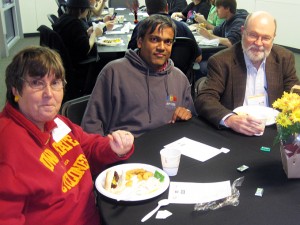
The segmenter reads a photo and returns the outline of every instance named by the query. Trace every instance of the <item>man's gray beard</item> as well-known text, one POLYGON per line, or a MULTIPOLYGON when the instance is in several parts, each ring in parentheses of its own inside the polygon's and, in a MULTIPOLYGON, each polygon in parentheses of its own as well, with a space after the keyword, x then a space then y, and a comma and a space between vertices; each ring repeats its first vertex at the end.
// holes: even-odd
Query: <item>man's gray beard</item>
POLYGON ((261 62, 266 58, 269 56, 270 52, 271 51, 266 51, 265 48, 263 52, 260 52, 258 56, 252 53, 250 49, 252 48, 256 48, 256 46, 252 44, 253 45, 251 45, 246 49, 244 45, 244 41, 242 37, 242 47, 243 51, 249 58, 253 63, 261 62))

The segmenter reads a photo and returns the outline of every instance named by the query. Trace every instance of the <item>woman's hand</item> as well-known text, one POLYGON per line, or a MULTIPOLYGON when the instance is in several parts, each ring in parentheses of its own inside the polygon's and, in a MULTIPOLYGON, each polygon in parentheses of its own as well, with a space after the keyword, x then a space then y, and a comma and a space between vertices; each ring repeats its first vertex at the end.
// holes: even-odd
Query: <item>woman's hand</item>
POLYGON ((107 21, 106 24, 105 22, 107 30, 110 31, 113 29, 114 25, 114 20, 109 20, 111 21, 107 21))
POLYGON ((116 131, 111 133, 113 134, 109 134, 108 137, 110 140, 110 144, 111 148, 117 155, 122 156, 127 154, 132 148, 134 140, 134 136, 129 132, 127 131, 120 130, 116 131))
POLYGON ((91 27, 93 26, 89 27, 87 31, 89 37, 91 35, 93 31, 93 27, 91 27))
POLYGON ((103 29, 99 28, 101 27, 96 26, 94 30, 96 37, 101 36, 103 33, 103 29))
POLYGON ((111 15, 106 15, 105 17, 104 15, 103 22, 105 23, 111 20, 111 15))

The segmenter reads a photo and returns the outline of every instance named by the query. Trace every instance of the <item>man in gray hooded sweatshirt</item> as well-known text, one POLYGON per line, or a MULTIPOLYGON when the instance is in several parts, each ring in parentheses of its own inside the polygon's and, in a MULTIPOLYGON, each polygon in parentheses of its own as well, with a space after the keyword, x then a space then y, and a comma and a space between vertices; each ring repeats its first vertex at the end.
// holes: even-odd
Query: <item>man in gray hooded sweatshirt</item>
POLYGON ((173 123, 177 120, 189 120, 192 116, 196 114, 191 93, 191 87, 187 78, 179 69, 175 67, 170 57, 176 29, 174 22, 166 16, 162 15, 152 15, 142 21, 138 33, 138 49, 134 50, 128 49, 124 58, 115 60, 107 64, 100 73, 90 99, 81 125, 86 132, 93 133, 98 133, 105 135, 115 130, 124 129, 132 132, 136 137, 150 130, 168 123, 173 123))

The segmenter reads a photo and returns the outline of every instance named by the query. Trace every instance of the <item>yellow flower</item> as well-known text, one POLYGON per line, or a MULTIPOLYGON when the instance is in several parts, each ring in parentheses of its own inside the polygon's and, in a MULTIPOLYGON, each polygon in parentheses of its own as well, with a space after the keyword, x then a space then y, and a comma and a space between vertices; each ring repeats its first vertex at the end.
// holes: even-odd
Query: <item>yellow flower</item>
POLYGON ((276 122, 283 127, 288 127, 286 126, 292 125, 292 122, 286 114, 284 114, 280 113, 276 119, 276 122))
POLYGON ((278 134, 277 139, 286 140, 292 135, 300 133, 300 97, 297 93, 292 93, 284 92, 281 98, 279 98, 271 105, 275 108, 280 110, 281 111, 278 115, 276 119, 276 123, 280 126, 280 129, 278 129, 278 134))
POLYGON ((291 114, 291 119, 294 123, 299 122, 300 122, 300 107, 298 107, 298 108, 294 110, 291 114))

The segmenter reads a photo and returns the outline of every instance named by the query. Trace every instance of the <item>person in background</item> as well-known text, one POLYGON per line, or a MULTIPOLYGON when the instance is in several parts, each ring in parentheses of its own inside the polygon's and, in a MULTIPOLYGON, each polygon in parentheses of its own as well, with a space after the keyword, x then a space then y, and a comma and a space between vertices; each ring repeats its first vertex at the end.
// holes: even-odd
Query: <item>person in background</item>
POLYGON ((84 130, 91 133, 100 133, 106 135, 112 131, 120 129, 127 130, 133 133, 136 137, 150 130, 169 123, 173 123, 178 120, 189 120, 195 112, 193 101, 191 94, 191 87, 187 78, 179 69, 174 66, 170 56, 175 36, 176 28, 173 20, 169 17, 162 15, 154 14, 145 19, 140 22, 137 41, 138 49, 134 50, 128 49, 124 58, 112 61, 103 68, 99 75, 89 101, 81 124, 84 130))
POLYGON ((64 69, 59 54, 46 47, 34 46, 25 49, 16 54, 6 71, 7 102, 3 110, 0 114, 0 175, 2 181, 0 187, 0 224, 42 224, 46 225, 61 224, 68 225, 81 224, 100 225, 99 212, 95 203, 93 179, 110 164, 127 159, 133 152, 133 136, 130 132, 118 130, 105 137, 95 134, 87 134, 80 127, 58 113, 63 99, 65 79, 64 69))
POLYGON ((105 6, 105 2, 106 4, 107 0, 90 0, 91 5, 95 7, 93 7, 91 8, 92 16, 99 16, 97 17, 101 16, 102 13, 105 6))
MULTIPOLYGON (((215 5, 216 3, 217 13, 218 17, 225 20, 221 25, 215 26, 213 30, 209 30, 201 26, 199 26, 197 30, 200 35, 208 39, 218 39, 220 44, 229 47, 238 42, 240 42, 241 38, 241 27, 244 23, 248 13, 245 9, 237 9, 237 5, 236 0, 216 0, 215 5)), ((200 69, 198 73, 196 73, 196 79, 207 76, 207 59, 200 62, 200 69)), ((208 58, 211 56, 209 54, 208 58)))
POLYGON ((192 2, 185 8, 180 12, 175 12, 170 16, 174 19, 176 19, 180 18, 188 24, 192 24, 197 22, 194 19, 195 14, 198 13, 202 14, 205 18, 206 19, 207 19, 210 9, 211 6, 209 0, 192 0, 192 2))
POLYGON ((113 21, 111 15, 107 15, 103 17, 101 17, 101 15, 105 6, 105 2, 106 4, 107 0, 89 0, 91 8, 90 9, 86 17, 82 19, 86 25, 86 29, 87 29, 95 23, 103 23, 104 26, 103 31, 110 30, 112 29, 114 24, 114 19, 113 21))
MULTIPOLYGON (((145 0, 146 7, 147 9, 147 13, 150 15, 156 14, 168 16, 168 5, 166 0, 145 0)), ((173 19, 174 24, 175 22, 176 28, 176 37, 187 37, 192 39, 196 41, 194 36, 191 31, 185 24, 173 19)), ((140 23, 138 23, 135 27, 132 33, 131 38, 128 44, 128 49, 132 49, 133 50, 137 48, 137 41, 138 31, 140 23)), ((199 46, 198 51, 198 55, 196 59, 195 58, 195 62, 199 63, 202 59, 202 52, 199 46)))
POLYGON ((229 47, 241 40, 241 27, 244 23, 248 13, 245 9, 237 9, 237 5, 236 0, 216 0, 215 5, 216 3, 217 14, 220 19, 225 19, 225 22, 218 26, 215 26, 213 30, 209 30, 205 28, 200 26, 197 32, 208 39, 219 39, 220 43, 221 44, 229 47))
POLYGON ((187 4, 186 0, 167 0, 168 8, 168 14, 171 15, 175 12, 181 12, 187 5, 187 4))
POLYGON ((207 19, 207 21, 204 16, 199 13, 197 13, 195 14, 195 18, 194 20, 198 23, 202 25, 203 23, 204 25, 204 27, 209 30, 213 30, 215 26, 218 26, 222 24, 225 20, 226 19, 221 19, 218 17, 216 8, 215 4, 215 0, 210 0, 211 6, 207 19))
POLYGON ((249 14, 245 22, 245 25, 241 27, 242 41, 210 57, 208 61, 208 73, 206 82, 195 100, 195 106, 199 115, 206 119, 218 128, 227 127, 239 133, 251 136, 261 132, 260 121, 253 117, 248 115, 237 115, 232 111, 236 108, 244 105, 261 105, 270 107, 275 100, 281 97, 284 91, 289 92, 294 85, 300 83, 296 75, 295 60, 293 53, 286 49, 277 45, 273 45, 274 39, 276 35, 276 22, 273 16, 266 12, 260 11, 249 14))
MULTIPOLYGON (((67 12, 59 18, 59 19, 53 26, 53 30, 59 34, 65 45, 71 59, 71 63, 74 71, 72 71, 72 76, 68 76, 67 95, 68 93, 67 99, 73 99, 91 93, 93 86, 96 81, 96 78, 99 72, 97 61, 98 61, 98 56, 97 47, 95 43, 96 38, 103 34, 103 30, 98 26, 86 28, 86 23, 84 22, 91 7, 89 0, 68 0, 66 4, 67 8, 67 12), (94 61, 94 62, 86 64, 81 63, 84 61, 94 61), (87 74, 89 74, 90 80, 87 81, 87 74)), ((111 30, 113 27, 113 22, 107 29, 111 30)))

